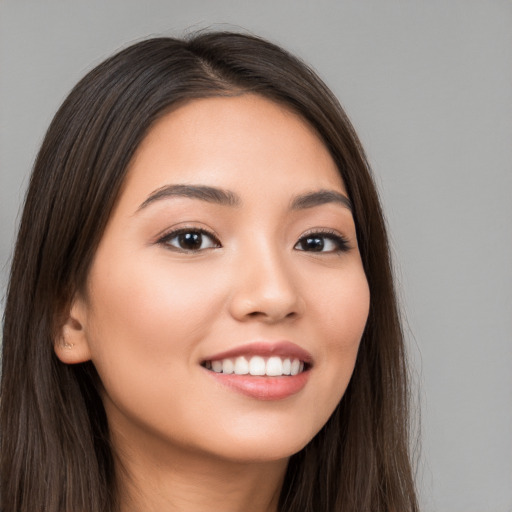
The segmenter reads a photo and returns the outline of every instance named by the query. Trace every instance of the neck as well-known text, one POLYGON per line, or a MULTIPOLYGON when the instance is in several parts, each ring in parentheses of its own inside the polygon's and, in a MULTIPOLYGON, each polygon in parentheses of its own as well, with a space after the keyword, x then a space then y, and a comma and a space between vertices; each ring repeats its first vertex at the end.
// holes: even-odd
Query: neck
POLYGON ((136 453, 132 450, 123 454, 117 453, 117 471, 120 512, 212 512, 220 510, 224 512, 277 512, 278 502, 288 460, 239 462, 224 460, 203 454, 195 454, 180 448, 174 447, 164 455, 159 452, 157 460, 152 452, 136 453))

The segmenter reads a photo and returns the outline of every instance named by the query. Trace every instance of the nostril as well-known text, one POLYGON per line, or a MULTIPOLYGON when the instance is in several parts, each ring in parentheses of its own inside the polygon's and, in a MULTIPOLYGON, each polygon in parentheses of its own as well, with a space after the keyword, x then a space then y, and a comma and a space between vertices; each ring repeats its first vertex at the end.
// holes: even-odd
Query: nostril
POLYGON ((263 320, 267 319, 269 321, 275 321, 287 319, 293 319, 298 317, 298 313, 294 311, 289 312, 283 315, 278 312, 270 312, 254 311, 247 314, 247 318, 259 319, 263 320))

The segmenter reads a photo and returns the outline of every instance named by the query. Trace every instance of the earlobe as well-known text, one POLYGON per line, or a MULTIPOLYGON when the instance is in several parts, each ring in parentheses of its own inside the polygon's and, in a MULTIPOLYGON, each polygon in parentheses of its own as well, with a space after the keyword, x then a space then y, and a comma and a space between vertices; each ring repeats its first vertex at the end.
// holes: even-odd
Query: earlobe
POLYGON ((78 300, 74 300, 70 308, 68 314, 55 337, 54 344, 54 351, 60 361, 66 364, 75 364, 85 362, 91 359, 91 356, 86 331, 86 318, 84 305, 78 300))

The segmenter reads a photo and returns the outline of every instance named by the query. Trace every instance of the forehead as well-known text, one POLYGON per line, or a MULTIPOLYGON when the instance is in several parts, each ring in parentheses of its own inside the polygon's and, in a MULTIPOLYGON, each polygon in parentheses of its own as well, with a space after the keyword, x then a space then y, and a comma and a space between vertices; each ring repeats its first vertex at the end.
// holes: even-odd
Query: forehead
POLYGON ((129 167, 123 193, 132 193, 140 196, 168 183, 197 183, 216 186, 220 185, 243 193, 266 184, 267 188, 303 191, 307 189, 332 188, 345 192, 345 188, 336 166, 327 148, 312 126, 298 115, 282 105, 254 94, 246 94, 236 97, 218 97, 194 100, 180 106, 157 121, 140 145, 129 167))

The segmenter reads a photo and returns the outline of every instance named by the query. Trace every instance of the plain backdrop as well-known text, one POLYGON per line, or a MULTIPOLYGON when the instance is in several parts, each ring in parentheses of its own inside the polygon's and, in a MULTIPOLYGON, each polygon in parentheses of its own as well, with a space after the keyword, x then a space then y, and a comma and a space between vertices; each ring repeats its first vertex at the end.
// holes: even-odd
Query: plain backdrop
POLYGON ((230 0, 107 0, 0 0, 0 290, 3 297, 18 217, 33 160, 51 118, 69 90, 86 71, 119 48, 152 35, 180 35, 205 27, 233 29, 243 28, 279 43, 309 62, 339 97, 360 135, 372 165, 388 219, 416 386, 421 406, 421 455, 417 477, 423 511, 445 512, 512 512, 512 17, 512 1, 493 0, 360 0, 348 1, 260 0, 251 2, 230 0))

